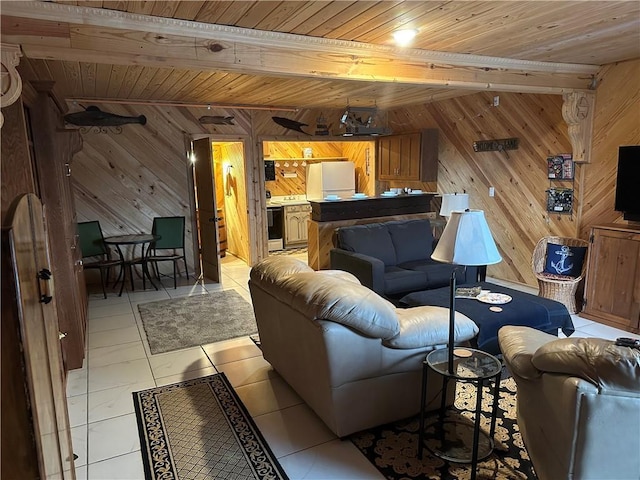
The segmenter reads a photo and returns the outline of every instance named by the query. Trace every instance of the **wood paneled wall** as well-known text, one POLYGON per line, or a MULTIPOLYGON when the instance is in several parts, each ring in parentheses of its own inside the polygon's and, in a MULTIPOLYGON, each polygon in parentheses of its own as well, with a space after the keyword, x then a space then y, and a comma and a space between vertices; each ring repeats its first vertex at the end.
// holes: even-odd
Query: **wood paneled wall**
POLYGON ((576 215, 551 215, 546 210, 546 191, 549 187, 546 166, 546 156, 570 151, 570 145, 561 112, 562 100, 560 96, 511 94, 500 94, 500 107, 492 107, 493 94, 482 93, 405 109, 395 110, 389 113, 391 128, 395 131, 405 128, 409 131, 431 128, 439 128, 439 166, 437 191, 441 193, 469 192, 471 208, 483 209, 503 259, 501 263, 488 267, 488 275, 517 282, 535 285, 535 279, 530 268, 531 254, 537 241, 546 234, 573 236, 576 229, 576 215), (518 137, 520 141, 519 149, 506 152, 473 152, 473 141, 500 138, 518 137), (489 189, 492 185, 495 189, 495 197, 489 197, 489 189))
POLYGON ((287 141, 263 141, 263 153, 266 160, 272 160, 276 162, 276 180, 266 182, 266 188, 275 196, 304 195, 306 191, 306 165, 317 162, 341 159, 354 162, 356 170, 356 190, 372 195, 375 187, 373 180, 375 169, 375 141, 354 141, 345 139, 345 141, 330 140, 322 141, 291 142, 287 141), (313 157, 309 159, 302 158, 304 148, 312 148, 313 157), (370 175, 366 176, 366 152, 368 148, 370 156, 370 175), (283 176, 294 172, 296 176, 283 176))
MULTIPOLYGON (((186 217, 187 230, 186 234, 187 256, 190 270, 195 271, 193 259, 189 178, 191 167, 188 161, 184 137, 210 135, 212 141, 228 142, 232 137, 240 141, 246 140, 244 155, 257 181, 260 177, 256 172, 263 168, 261 157, 253 146, 259 146, 261 139, 277 139, 305 143, 309 136, 281 127, 272 120, 271 116, 283 116, 313 126, 320 112, 311 110, 298 112, 256 111, 214 108, 210 110, 193 108, 110 104, 102 104, 100 109, 116 114, 134 116, 144 114, 147 119, 146 125, 124 125, 120 134, 112 133, 83 133, 84 148, 74 159, 73 181, 76 200, 78 221, 100 220, 105 236, 150 231, 154 216, 182 215, 186 217), (233 116, 234 125, 203 125, 197 120, 202 116, 233 116)), ((247 223, 246 229, 238 224, 237 245, 239 255, 247 254, 247 261, 257 261, 248 254, 252 249, 266 255, 266 246, 256 244, 251 245, 247 236, 258 242, 257 235, 250 230, 266 229, 260 196, 255 191, 259 190, 264 198, 262 187, 256 183, 245 191, 235 191, 244 204, 234 204, 231 211, 224 211, 230 228, 235 213, 244 212, 241 216, 247 223), (246 244, 241 250, 239 243, 246 244)), ((233 174, 238 182, 250 173, 235 166, 233 174)), ((233 239, 235 230, 228 239, 230 249, 233 239)), ((332 116, 337 118, 339 112, 334 112, 332 116)), ((303 127, 313 132, 312 127, 303 127)))
POLYGON ((29 148, 22 100, 19 100, 1 110, 5 120, 0 134, 2 152, 0 165, 2 181, 1 192, 1 216, 3 225, 8 208, 15 198, 21 193, 39 193, 32 162, 29 156, 29 148))
POLYGON ((375 141, 346 142, 343 146, 343 155, 355 163, 356 183, 356 191, 371 196, 375 195, 376 191, 375 173, 376 171, 376 163, 375 159, 376 145, 375 141))
MULTIPOLYGON (((111 133, 83 133, 84 147, 76 156, 72 173, 78 221, 99 220, 105 236, 151 231, 153 218, 157 216, 185 216, 187 229, 187 258, 191 259, 193 255, 191 250, 192 240, 188 179, 190 165, 187 159, 183 131, 192 128, 193 122, 184 111, 148 107, 103 106, 103 110, 122 115, 144 115, 148 118, 145 126, 135 124, 122 126, 122 134, 111 133)), ((194 271, 193 262, 189 262, 190 271, 194 271)))
MULTIPOLYGON (((590 225, 614 220, 620 216, 613 211, 612 195, 618 144, 639 143, 637 114, 638 94, 637 75, 638 61, 606 67, 602 72, 596 98, 596 113, 594 129, 594 159, 591 164, 576 166, 574 215, 549 214, 546 210, 546 191, 552 184, 547 177, 546 156, 572 151, 563 117, 561 96, 501 93, 499 107, 492 107, 494 93, 481 93, 388 112, 389 124, 394 133, 412 132, 425 128, 439 128, 439 168, 437 184, 397 185, 447 193, 467 191, 470 195, 472 208, 484 209, 503 258, 502 262, 489 268, 488 275, 512 281, 536 285, 530 266, 531 254, 538 239, 546 235, 583 236, 590 225), (473 141, 519 137, 519 149, 505 152, 473 152, 473 141), (488 197, 489 186, 495 187, 495 197, 488 197)), ((283 140, 306 143, 309 137, 276 125, 270 116, 277 115, 313 125, 320 113, 331 118, 327 112, 303 111, 293 113, 214 109, 210 111, 177 107, 102 105, 104 110, 125 115, 147 115, 147 126, 126 125, 121 135, 84 134, 84 148, 74 163, 74 176, 79 220, 100 219, 106 234, 137 232, 151 225, 153 215, 190 215, 189 209, 186 159, 183 134, 211 134, 214 141, 217 136, 246 135, 257 149, 263 140, 283 140), (202 115, 233 115, 235 125, 201 125, 197 119, 202 115)), ((373 194, 373 173, 367 177, 364 150, 356 154, 359 190, 373 194)), ((248 226, 265 227, 260 206, 264 200, 249 191, 248 226)), ((256 172, 263 168, 259 153, 247 155, 247 163, 256 172)), ((354 145, 339 153, 353 158, 354 145)), ((252 245, 264 256, 263 246, 252 245)), ((292 194, 285 188, 281 195, 292 194)))
POLYGON ((342 143, 330 141, 326 142, 300 142, 266 141, 263 144, 263 154, 266 160, 273 160, 276 164, 276 179, 272 181, 266 181, 266 187, 273 196, 305 195, 306 191, 306 164, 319 161, 318 158, 334 158, 343 156, 342 143), (312 148, 313 158, 306 160, 302 159, 304 148, 312 148), (296 176, 284 176, 294 174, 296 176))
MULTIPOLYGON (((244 147, 243 142, 226 142, 220 144, 220 161, 222 165, 223 176, 222 189, 224 191, 223 204, 227 234, 228 247, 227 251, 248 262, 250 257, 249 252, 249 236, 247 208, 247 194, 245 178, 244 147)), ((219 189, 216 187, 216 196, 219 189)))
POLYGON ((574 236, 586 238, 591 225, 620 220, 620 214, 613 210, 613 204, 618 145, 640 144, 640 86, 637 81, 640 76, 640 60, 605 67, 600 74, 600 84, 597 91, 592 160, 590 164, 576 164, 574 209, 572 216, 546 212, 546 190, 551 186, 573 186, 564 182, 550 182, 547 177, 546 160, 547 155, 572 152, 563 116, 561 96, 501 93, 499 107, 493 107, 493 93, 483 93, 389 112, 390 125, 394 132, 409 131, 433 127, 439 129, 439 166, 437 191, 441 193, 466 192, 470 194, 470 206, 484 211, 503 259, 501 263, 488 267, 488 275, 533 286, 537 285, 530 266, 532 252, 538 240, 545 235, 574 236), (498 139, 516 137, 520 140, 519 149, 505 152, 473 152, 474 140, 498 139), (488 197, 489 186, 495 187, 495 197, 488 197))
MULTIPOLYGON (((618 156, 618 147, 622 145, 640 145, 640 60, 606 66, 598 74, 599 84, 596 93, 595 113, 592 148, 592 163, 584 168, 582 213, 580 219, 580 236, 586 239, 589 234, 591 226, 609 223, 628 223, 623 220, 621 212, 614 211, 615 190, 618 156)), ((637 200, 640 202, 640 192, 637 200)))

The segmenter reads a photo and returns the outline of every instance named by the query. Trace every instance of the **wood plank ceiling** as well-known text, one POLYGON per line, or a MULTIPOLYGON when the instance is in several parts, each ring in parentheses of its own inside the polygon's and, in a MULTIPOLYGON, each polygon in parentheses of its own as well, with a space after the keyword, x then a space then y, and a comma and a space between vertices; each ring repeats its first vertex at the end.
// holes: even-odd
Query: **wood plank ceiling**
POLYGON ((2 2, 2 42, 20 44, 24 52, 19 71, 26 80, 55 80, 59 94, 65 98, 245 105, 257 107, 340 108, 348 105, 390 108, 424 103, 485 90, 559 94, 593 87, 591 82, 598 66, 640 57, 640 2, 634 1, 278 1, 60 1, 56 2, 2 2), (419 33, 410 48, 401 49, 392 45, 391 33, 398 28, 415 28, 419 33))

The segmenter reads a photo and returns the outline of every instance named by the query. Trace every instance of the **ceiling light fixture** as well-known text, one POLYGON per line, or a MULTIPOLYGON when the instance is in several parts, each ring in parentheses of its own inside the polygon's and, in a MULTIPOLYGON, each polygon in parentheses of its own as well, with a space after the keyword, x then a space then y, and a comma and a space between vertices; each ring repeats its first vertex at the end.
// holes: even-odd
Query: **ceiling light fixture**
POLYGON ((405 46, 409 45, 418 33, 416 29, 404 29, 398 30, 393 32, 393 36, 395 41, 398 46, 405 46))

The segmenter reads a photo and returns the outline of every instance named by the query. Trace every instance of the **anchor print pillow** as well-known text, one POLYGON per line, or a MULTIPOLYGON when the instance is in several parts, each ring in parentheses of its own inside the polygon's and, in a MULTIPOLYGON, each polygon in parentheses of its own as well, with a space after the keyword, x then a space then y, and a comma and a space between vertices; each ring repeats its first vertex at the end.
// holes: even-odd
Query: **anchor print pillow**
POLYGON ((580 276, 587 247, 582 247, 552 244, 547 245, 546 263, 545 264, 544 273, 574 277, 580 276))

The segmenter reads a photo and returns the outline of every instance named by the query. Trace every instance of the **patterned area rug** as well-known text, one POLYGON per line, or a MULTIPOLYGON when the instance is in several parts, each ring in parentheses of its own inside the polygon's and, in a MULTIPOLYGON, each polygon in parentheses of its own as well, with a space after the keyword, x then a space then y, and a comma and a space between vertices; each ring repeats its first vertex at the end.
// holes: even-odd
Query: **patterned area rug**
POLYGON ((134 402, 139 430, 146 480, 246 479, 275 480, 288 478, 223 373, 133 393, 134 402))
MULTIPOLYGON (((387 479, 412 479, 429 480, 433 479, 458 480, 470 478, 471 469, 469 464, 451 463, 441 459, 432 454, 428 448, 423 448, 423 460, 417 459, 417 451, 419 419, 417 416, 406 420, 368 430, 351 436, 351 440, 387 479)), ((512 377, 501 382, 499 405, 496 425, 495 446, 493 453, 484 460, 478 462, 477 479, 518 480, 533 480, 537 479, 527 452, 524 447, 516 420, 516 385, 512 377)), ((459 383, 457 387, 455 405, 461 413, 450 410, 447 414, 447 419, 470 423, 473 417, 470 412, 475 408, 475 386, 468 383, 459 383)), ((483 393, 483 412, 490 412, 494 397, 488 390, 483 393)), ((483 416, 482 427, 483 431, 489 432, 489 417, 483 416)), ((438 415, 431 415, 427 420, 427 425, 432 424, 436 421, 438 415)), ((428 438, 425 445, 429 446, 428 438)), ((427 438, 429 430, 427 426, 427 438)))
POLYGON ((252 306, 240 294, 232 289, 208 294, 191 296, 142 304, 138 306, 152 355, 189 347, 207 344, 257 333, 257 327, 252 306))
POLYGON ((269 255, 275 255, 280 256, 293 255, 307 253, 308 249, 306 246, 304 247, 292 248, 288 248, 286 249, 273 251, 269 252, 269 255))

